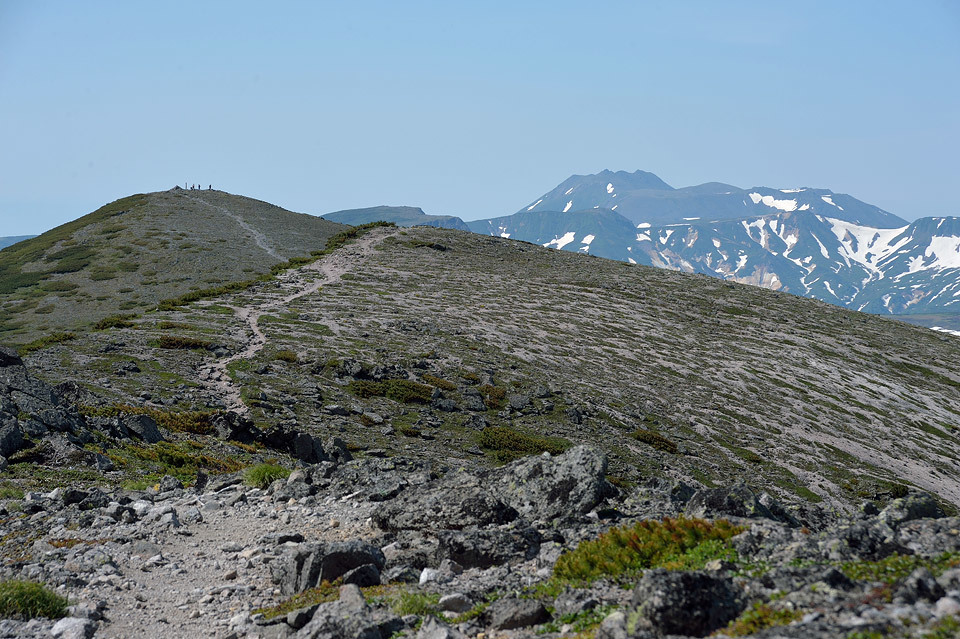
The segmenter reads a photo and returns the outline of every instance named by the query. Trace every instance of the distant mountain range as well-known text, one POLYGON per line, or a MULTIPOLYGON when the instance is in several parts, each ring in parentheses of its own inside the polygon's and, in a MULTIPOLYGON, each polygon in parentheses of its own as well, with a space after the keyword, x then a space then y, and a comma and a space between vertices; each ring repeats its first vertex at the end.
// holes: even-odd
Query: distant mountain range
POLYGON ((774 189, 760 186, 748 190, 717 182, 675 189, 650 172, 602 172, 596 175, 573 176, 511 215, 467 223, 477 233, 513 238, 563 250, 708 275, 797 294, 872 313, 960 313, 960 218, 922 218, 912 223, 848 195, 812 188, 774 189))
POLYGON ((36 237, 35 235, 24 235, 20 236, 10 236, 0 237, 0 249, 9 246, 18 242, 36 237))
POLYGON ((404 206, 379 206, 367 208, 344 210, 323 215, 323 219, 345 224, 356 225, 379 221, 388 221, 404 227, 417 226, 426 226, 457 229, 466 231, 470 230, 466 223, 459 217, 443 215, 428 215, 420 208, 404 206))

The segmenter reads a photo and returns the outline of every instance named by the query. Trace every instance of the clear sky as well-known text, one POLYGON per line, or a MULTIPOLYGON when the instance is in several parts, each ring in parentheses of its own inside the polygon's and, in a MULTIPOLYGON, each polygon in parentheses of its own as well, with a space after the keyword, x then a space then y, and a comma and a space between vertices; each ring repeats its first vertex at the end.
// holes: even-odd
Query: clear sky
POLYGON ((126 195, 197 182, 312 214, 383 204, 421 206, 426 212, 474 219, 513 213, 572 174, 641 169, 653 172, 675 187, 721 180, 738 186, 823 187, 853 195, 908 219, 931 215, 959 215, 960 137, 960 3, 954 0, 781 2, 639 2, 449 2, 100 2, 0 0, 0 235, 38 233, 126 195))

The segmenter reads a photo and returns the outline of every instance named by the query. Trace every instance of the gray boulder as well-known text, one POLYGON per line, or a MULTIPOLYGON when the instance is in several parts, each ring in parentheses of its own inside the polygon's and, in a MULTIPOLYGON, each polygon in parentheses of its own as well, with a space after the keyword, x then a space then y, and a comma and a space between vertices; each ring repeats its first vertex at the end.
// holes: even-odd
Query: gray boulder
POLYGON ((416 639, 467 639, 464 634, 432 616, 428 616, 421 626, 416 636, 416 639))
POLYGON ((486 611, 486 617, 490 626, 498 630, 507 630, 527 627, 550 621, 550 615, 542 603, 536 600, 512 598, 503 598, 494 602, 486 611))
POLYGON ((701 572, 674 572, 658 569, 646 573, 636 587, 633 594, 633 603, 659 633, 703 637, 726 625, 743 611, 745 603, 731 580, 701 572))
POLYGON ((515 519, 517 515, 516 511, 499 500, 489 491, 479 485, 480 479, 464 473, 438 481, 420 490, 408 489, 373 514, 373 523, 383 530, 393 531, 406 530, 458 530, 474 526, 484 526, 506 523, 515 519))
POLYGON ((22 448, 24 444, 23 431, 15 419, 11 419, 0 426, 0 456, 4 457, 8 457, 22 448))
POLYGON ((387 639, 405 627, 403 621, 388 609, 378 606, 371 606, 365 602, 363 595, 357 585, 346 585, 341 587, 339 601, 318 605, 312 618, 295 636, 299 639, 387 639))
POLYGON ((541 539, 540 535, 534 528, 506 529, 456 531, 440 531, 437 536, 438 542, 437 559, 449 559, 456 562, 465 568, 484 568, 505 563, 513 559, 527 560, 536 557, 539 551, 541 539))
POLYGON ((154 444, 164 440, 162 435, 155 420, 147 415, 124 415, 120 421, 121 425, 127 429, 133 436, 149 444, 154 444))
POLYGON ((605 455, 596 449, 585 446, 578 446, 556 457, 545 454, 518 460, 501 469, 488 472, 488 484, 492 493, 526 519, 539 523, 546 523, 574 519, 593 510, 607 495, 613 493, 612 488, 605 480, 607 461, 605 455))
POLYGON ((692 517, 714 518, 727 517, 777 519, 771 512, 746 485, 741 483, 734 486, 699 490, 690 498, 685 510, 686 515, 692 517))
POLYGON ((352 570, 371 563, 379 573, 384 567, 385 559, 379 548, 359 541, 307 544, 303 544, 286 552, 271 564, 272 575, 274 583, 279 584, 282 594, 293 595, 314 587, 324 580, 331 582, 352 570))
POLYGON ((914 491, 909 493, 904 497, 893 500, 879 513, 878 520, 894 528, 908 521, 927 518, 932 519, 944 518, 945 514, 932 495, 928 493, 919 491, 914 491))

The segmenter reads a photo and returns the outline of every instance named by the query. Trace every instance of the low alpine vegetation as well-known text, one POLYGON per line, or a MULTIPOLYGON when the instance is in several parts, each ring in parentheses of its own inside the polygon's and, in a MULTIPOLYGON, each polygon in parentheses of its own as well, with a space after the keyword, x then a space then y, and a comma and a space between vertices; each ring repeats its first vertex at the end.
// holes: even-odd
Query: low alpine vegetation
POLYGON ((39 617, 45 617, 51 619, 65 617, 68 604, 67 599, 57 594, 45 586, 37 582, 18 580, 9 580, 0 582, 0 618, 7 618, 27 620, 39 617))
POLYGON ((262 463, 251 467, 246 470, 244 474, 245 484, 262 489, 267 487, 276 480, 285 478, 289 476, 291 472, 290 470, 274 464, 262 463))
POLYGON ((574 550, 563 554, 557 562, 554 572, 556 578, 574 581, 591 581, 601 577, 630 576, 649 568, 661 567, 671 570, 693 570, 702 568, 708 561, 715 559, 735 559, 735 553, 728 541, 743 530, 724 519, 712 521, 696 518, 666 518, 659 520, 645 520, 628 527, 614 528, 593 540, 583 542, 574 550))

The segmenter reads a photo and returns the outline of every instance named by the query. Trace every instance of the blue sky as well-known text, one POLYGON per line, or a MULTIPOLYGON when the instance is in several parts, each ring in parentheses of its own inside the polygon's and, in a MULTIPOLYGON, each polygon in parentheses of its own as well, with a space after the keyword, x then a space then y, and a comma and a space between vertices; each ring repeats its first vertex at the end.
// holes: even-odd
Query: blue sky
POLYGON ((277 2, 44 2, 0 0, 0 235, 38 233, 126 195, 195 181, 311 214, 381 204, 420 206, 428 212, 472 219, 512 213, 574 173, 641 169, 653 172, 675 187, 719 180, 743 187, 824 187, 853 195, 908 219, 930 215, 960 215, 956 199, 960 141, 960 3, 946 1, 742 2, 277 2))

